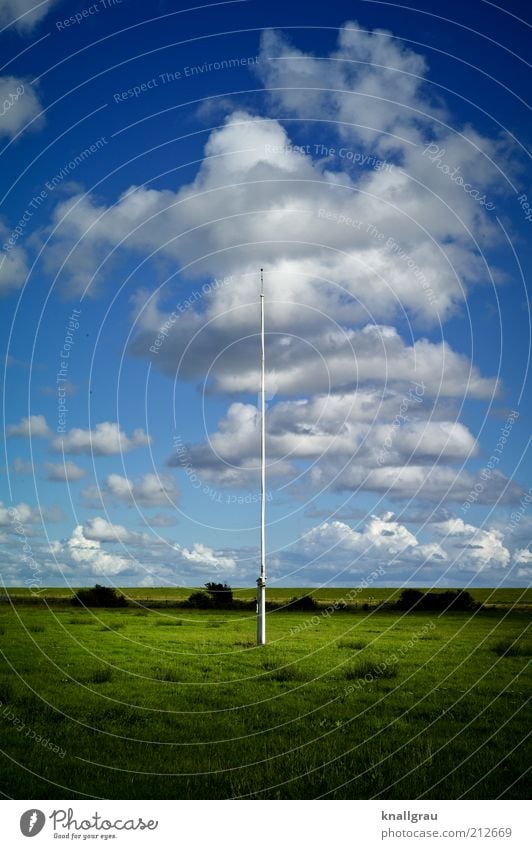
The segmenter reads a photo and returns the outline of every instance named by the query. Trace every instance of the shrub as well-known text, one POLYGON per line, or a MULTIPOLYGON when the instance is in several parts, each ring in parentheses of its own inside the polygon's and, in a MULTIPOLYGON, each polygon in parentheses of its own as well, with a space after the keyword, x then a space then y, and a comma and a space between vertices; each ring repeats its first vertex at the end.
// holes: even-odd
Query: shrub
POLYGON ((401 594, 400 598, 397 603, 397 608, 404 610, 409 610, 413 608, 420 610, 422 607, 423 601, 425 597, 425 593, 416 589, 404 589, 401 594))
POLYGON ((319 609, 319 604, 311 595, 305 595, 307 596, 293 597, 290 601, 288 607, 291 611, 313 612, 319 609))
POLYGON ((233 603, 233 595, 231 587, 226 583, 209 582, 205 584, 205 587, 212 599, 214 607, 231 607, 233 603))
POLYGON ((214 607, 214 603, 211 595, 206 592, 202 591, 196 591, 189 596, 188 600, 188 604, 192 607, 200 609, 208 609, 214 607))
POLYGON ((114 588, 96 584, 94 588, 78 590, 72 599, 71 603, 75 606, 94 607, 114 608, 121 607, 119 608, 127 607, 127 601, 124 595, 120 593, 114 588))
POLYGON ((394 606, 396 609, 409 611, 412 610, 425 612, 464 611, 476 610, 479 606, 474 600, 470 593, 464 590, 451 590, 440 592, 426 592, 416 589, 404 589, 399 599, 394 606))

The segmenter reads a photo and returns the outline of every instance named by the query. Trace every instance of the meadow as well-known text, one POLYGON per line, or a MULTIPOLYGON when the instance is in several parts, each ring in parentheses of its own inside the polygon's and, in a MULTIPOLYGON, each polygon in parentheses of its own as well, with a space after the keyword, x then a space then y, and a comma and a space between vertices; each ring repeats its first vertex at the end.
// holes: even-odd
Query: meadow
MULTIPOLYGON (((136 606, 121 610, 87 610, 71 607, 60 591, 49 591, 47 603, 31 604, 13 590, 14 602, 0 604, 0 744, 2 751, 2 793, 12 798, 331 798, 336 799, 527 798, 526 774, 530 763, 528 698, 530 691, 530 592, 477 590, 473 595, 492 606, 472 613, 422 614, 375 610, 370 606, 398 591, 373 589, 356 599, 370 608, 331 614, 278 611, 268 614, 268 646, 255 647, 255 616, 249 611, 206 611, 136 606)), ((130 597, 164 602, 176 597, 167 590, 126 590, 130 597)), ((343 597, 348 590, 312 591, 324 602, 343 597)), ((279 602, 304 590, 277 590, 279 602)))

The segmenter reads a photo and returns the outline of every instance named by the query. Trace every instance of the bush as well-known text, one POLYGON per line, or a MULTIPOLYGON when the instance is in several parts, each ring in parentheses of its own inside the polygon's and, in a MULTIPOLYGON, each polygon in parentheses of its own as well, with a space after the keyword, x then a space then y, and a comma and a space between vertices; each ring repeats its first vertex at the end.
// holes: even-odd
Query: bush
POLYGON ((293 597, 290 601, 288 607, 290 612, 295 611, 311 612, 319 609, 319 604, 312 596, 308 595, 307 596, 297 597, 293 597))
POLYGON ((404 589, 399 599, 394 606, 396 609, 409 611, 412 610, 426 612, 442 612, 450 610, 457 611, 469 611, 477 609, 479 606, 474 600, 470 593, 464 590, 450 590, 442 592, 425 592, 415 589, 404 589))
POLYGON ((231 607, 233 603, 233 595, 231 587, 226 583, 207 582, 205 585, 207 591, 211 596, 214 607, 231 607))
POLYGON ((425 593, 420 590, 414 589, 406 589, 402 591, 400 598, 397 603, 397 608, 404 610, 409 610, 413 608, 418 610, 423 609, 422 607, 423 601, 425 597, 425 593))
POLYGON ((71 602, 74 606, 95 607, 114 608, 121 607, 119 608, 127 607, 127 601, 125 596, 112 587, 103 586, 96 584, 94 588, 79 590, 73 597, 71 602))
POLYGON ((212 598, 207 592, 201 591, 196 591, 189 596, 188 600, 188 604, 192 607, 200 609, 208 609, 214 607, 214 603, 212 598))

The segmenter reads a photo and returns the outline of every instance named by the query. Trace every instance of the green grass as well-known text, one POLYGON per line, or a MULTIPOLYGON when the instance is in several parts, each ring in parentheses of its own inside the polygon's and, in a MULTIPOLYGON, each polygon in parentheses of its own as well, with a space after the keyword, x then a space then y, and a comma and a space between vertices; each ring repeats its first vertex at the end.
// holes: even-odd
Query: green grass
MULTIPOLYGON (((525 772, 528 767, 526 702, 530 687, 530 614, 524 609, 480 611, 474 615, 451 613, 443 616, 381 612, 335 613, 329 616, 300 613, 273 613, 268 616, 268 646, 254 645, 255 617, 249 611, 171 611, 106 610, 74 613, 68 605, 40 606, 0 605, 0 745, 3 751, 1 791, 15 798, 316 798, 521 798, 526 797, 525 772), (28 728, 66 753, 62 757, 24 735, 28 728)), ((288 598, 304 591, 289 589, 288 598)))
POLYGON ((496 654, 503 657, 532 657, 532 641, 524 641, 508 639, 504 639, 495 644, 493 649, 496 654))
POLYGON ((366 659, 361 662, 346 668, 345 673, 346 680, 355 680, 360 679, 370 682, 380 679, 387 679, 396 678, 398 673, 398 668, 396 664, 392 665, 386 663, 378 663, 369 659, 366 659))

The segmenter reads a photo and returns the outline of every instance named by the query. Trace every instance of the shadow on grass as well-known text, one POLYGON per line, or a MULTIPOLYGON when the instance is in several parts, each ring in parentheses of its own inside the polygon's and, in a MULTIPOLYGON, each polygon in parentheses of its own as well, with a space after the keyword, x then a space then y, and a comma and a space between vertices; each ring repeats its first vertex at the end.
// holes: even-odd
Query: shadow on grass
POLYGON ((508 638, 507 640, 502 640, 495 644, 492 649, 495 653, 501 657, 528 657, 532 656, 532 643, 519 643, 508 638))
POLYGON ((347 680, 356 680, 363 679, 369 681, 381 679, 392 679, 397 677, 398 673, 397 664, 389 665, 385 663, 376 663, 369 660, 365 660, 345 669, 344 676, 347 680))

